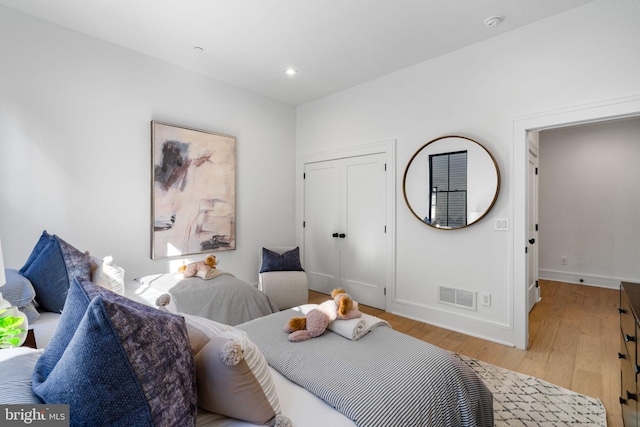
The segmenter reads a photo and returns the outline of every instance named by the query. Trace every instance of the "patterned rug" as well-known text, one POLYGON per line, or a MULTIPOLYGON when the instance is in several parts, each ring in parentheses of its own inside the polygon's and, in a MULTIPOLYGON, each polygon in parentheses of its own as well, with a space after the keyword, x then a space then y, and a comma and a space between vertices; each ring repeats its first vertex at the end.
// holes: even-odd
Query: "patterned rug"
POLYGON ((570 426, 606 426, 606 411, 600 400, 571 391, 536 378, 505 369, 461 355, 457 354, 459 358, 479 375, 492 393, 494 398, 494 419, 496 427, 529 426, 547 426, 551 427, 570 426))

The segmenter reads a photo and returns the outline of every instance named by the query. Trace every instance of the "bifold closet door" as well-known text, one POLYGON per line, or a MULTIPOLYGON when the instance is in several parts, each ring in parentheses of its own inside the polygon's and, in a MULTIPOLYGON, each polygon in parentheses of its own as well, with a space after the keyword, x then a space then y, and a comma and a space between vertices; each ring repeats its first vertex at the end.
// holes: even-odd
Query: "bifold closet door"
POLYGON ((309 280, 309 288, 328 294, 337 287, 345 289, 355 300, 363 304, 385 309, 386 264, 385 259, 386 183, 385 154, 373 154, 309 164, 305 165, 305 267, 309 280))
POLYGON ((324 162, 305 164, 304 194, 304 268, 307 274, 310 289, 328 294, 340 285, 340 238, 332 236, 340 232, 341 222, 340 216, 341 208, 340 161, 324 161, 324 162))

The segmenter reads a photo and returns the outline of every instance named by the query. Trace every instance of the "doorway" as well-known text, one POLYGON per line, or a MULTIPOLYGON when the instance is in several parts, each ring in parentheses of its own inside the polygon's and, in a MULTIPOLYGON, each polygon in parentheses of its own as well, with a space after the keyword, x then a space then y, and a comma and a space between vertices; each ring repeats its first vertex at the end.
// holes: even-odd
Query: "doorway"
POLYGON ((528 225, 527 220, 529 189, 528 177, 529 165, 528 151, 529 143, 529 132, 628 117, 640 115, 640 96, 634 96, 595 104, 591 104, 514 119, 513 171, 511 192, 514 210, 513 243, 513 303, 515 308, 513 320, 514 332, 514 343, 518 349, 527 349, 529 335, 528 326, 528 318, 529 260, 525 251, 528 240, 528 225))

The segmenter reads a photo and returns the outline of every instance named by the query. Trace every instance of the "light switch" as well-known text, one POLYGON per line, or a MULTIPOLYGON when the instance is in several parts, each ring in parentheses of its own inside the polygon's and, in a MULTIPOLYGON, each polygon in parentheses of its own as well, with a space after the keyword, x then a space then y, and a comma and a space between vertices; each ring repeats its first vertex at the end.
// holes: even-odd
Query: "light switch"
POLYGON ((509 227, 509 223, 508 219, 496 219, 495 222, 495 230, 500 231, 508 231, 509 227))

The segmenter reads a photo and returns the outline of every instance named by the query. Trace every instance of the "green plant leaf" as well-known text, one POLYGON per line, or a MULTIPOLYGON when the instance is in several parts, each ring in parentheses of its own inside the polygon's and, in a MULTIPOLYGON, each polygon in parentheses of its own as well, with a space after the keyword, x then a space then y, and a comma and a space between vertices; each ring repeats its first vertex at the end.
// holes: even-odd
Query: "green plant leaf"
POLYGON ((21 317, 5 316, 7 317, 0 318, 0 329, 3 328, 14 328, 24 323, 24 319, 21 317))
POLYGON ((7 338, 1 341, 11 344, 13 347, 18 346, 20 343, 20 338, 16 338, 10 337, 12 338, 7 338))

